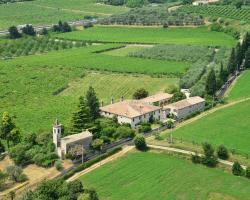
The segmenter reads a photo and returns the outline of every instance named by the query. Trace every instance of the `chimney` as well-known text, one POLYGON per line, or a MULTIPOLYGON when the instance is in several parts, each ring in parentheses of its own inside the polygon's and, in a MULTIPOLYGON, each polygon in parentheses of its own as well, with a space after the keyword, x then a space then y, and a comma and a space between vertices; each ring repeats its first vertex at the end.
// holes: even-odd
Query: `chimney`
POLYGON ((114 98, 112 96, 111 98, 111 104, 115 103, 114 102, 114 98))
POLYGON ((121 103, 124 99, 124 98, 122 95, 121 99, 121 103))

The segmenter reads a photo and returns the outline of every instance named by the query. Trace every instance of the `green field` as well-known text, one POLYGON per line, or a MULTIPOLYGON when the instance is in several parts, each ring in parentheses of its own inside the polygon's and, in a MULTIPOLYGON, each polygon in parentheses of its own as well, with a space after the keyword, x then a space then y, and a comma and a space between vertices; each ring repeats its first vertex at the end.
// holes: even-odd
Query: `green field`
POLYGON ((43 130, 49 130, 55 118, 58 118, 63 124, 67 126, 71 118, 71 114, 76 108, 76 104, 80 95, 84 95, 88 87, 92 85, 95 89, 100 100, 104 100, 104 103, 109 103, 112 96, 114 97, 116 101, 120 99, 122 95, 126 98, 130 98, 136 89, 143 87, 149 91, 152 94, 160 90, 164 90, 169 84, 177 84, 178 79, 174 78, 151 78, 153 77, 143 75, 139 76, 112 74, 103 74, 95 73, 87 74, 85 70, 80 66, 69 66, 65 67, 58 65, 50 66, 26 65, 20 66, 0 66, 0 114, 6 110, 16 117, 17 126, 21 128, 23 135, 27 132, 43 130), (66 88, 61 93, 57 94, 62 88, 66 88))
POLYGON ((213 169, 200 165, 194 165, 189 161, 165 154, 161 153, 154 153, 150 152, 144 153, 134 152, 111 163, 107 164, 96 170, 81 177, 81 179, 86 187, 94 187, 102 200, 186 200, 245 200, 250 199, 250 190, 249 192, 250 182, 246 178, 234 176, 220 169, 213 169))
POLYGON ((235 100, 250 97, 250 86, 249 88, 250 82, 250 71, 248 70, 247 70, 240 76, 235 84, 232 88, 229 94, 228 95, 228 99, 231 100, 235 100))
POLYGON ((107 55, 116 56, 129 56, 130 53, 133 53, 141 50, 144 49, 150 48, 149 46, 137 45, 128 45, 122 48, 117 49, 103 52, 103 54, 107 55))
POLYGON ((236 41, 230 36, 224 33, 220 32, 213 32, 209 31, 207 27, 195 28, 170 28, 166 29, 160 28, 145 28, 111 27, 100 26, 92 28, 81 31, 78 31, 56 35, 58 37, 68 39, 81 40, 85 40, 103 42, 115 42, 138 43, 153 43, 176 44, 189 44, 219 46, 231 46, 235 45, 236 41))
POLYGON ((168 61, 138 58, 128 57, 122 57, 107 55, 100 53, 94 53, 101 51, 111 48, 118 47, 120 46, 116 44, 106 44, 104 45, 99 45, 73 49, 69 50, 64 50, 55 52, 50 52, 46 54, 38 55, 40 56, 35 55, 20 57, 12 60, 4 61, 0 62, 0 66, 2 65, 15 66, 23 65, 28 66, 53 66, 57 65, 60 66, 81 67, 85 69, 92 70, 96 70, 116 72, 136 73, 149 74, 166 74, 171 75, 178 76, 184 73, 189 68, 190 64, 186 62, 168 61))
POLYGON ((4 4, 0 5, 0 29, 6 29, 12 25, 29 24, 39 25, 56 23, 60 20, 67 21, 73 21, 82 19, 86 16, 108 16, 112 14, 122 13, 123 12, 128 11, 128 8, 119 6, 114 6, 98 4, 93 0, 36 0, 34 1, 28 2, 4 4))
POLYGON ((229 148, 230 150, 234 150, 238 153, 243 154, 250 154, 250 128, 248 122, 250 119, 250 112, 249 114, 250 106, 250 100, 237 104, 229 107, 218 110, 213 113, 203 117, 178 129, 173 131, 173 137, 186 141, 191 142, 195 142, 200 144, 204 142, 208 142, 216 146, 222 144, 229 148))

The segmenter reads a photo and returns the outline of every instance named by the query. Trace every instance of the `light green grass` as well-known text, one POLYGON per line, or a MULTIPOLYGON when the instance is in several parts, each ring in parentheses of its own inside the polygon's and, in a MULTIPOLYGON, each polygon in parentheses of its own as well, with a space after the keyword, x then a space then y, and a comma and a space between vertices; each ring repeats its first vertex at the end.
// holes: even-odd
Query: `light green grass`
POLYGON ((67 127, 71 118, 71 114, 76 108, 79 96, 85 94, 89 86, 93 86, 97 93, 99 99, 104 101, 104 103, 109 103, 112 95, 117 102, 123 95, 126 98, 130 98, 137 88, 143 87, 152 94, 160 90, 164 90, 169 84, 177 84, 178 79, 174 78, 152 78, 148 76, 139 76, 112 74, 99 74, 95 73, 82 76, 86 73, 84 69, 76 66, 72 67, 69 66, 65 67, 56 65, 52 66, 40 66, 35 65, 31 66, 0 66, 0 116, 5 110, 16 117, 15 119, 17 126, 21 128, 22 134, 26 134, 28 132, 35 132, 40 130, 49 131, 54 120, 57 118, 67 127), (68 88, 58 95, 53 95, 54 92, 68 84, 68 88))
POLYGON ((234 176, 220 169, 213 169, 200 165, 193 164, 189 161, 165 154, 161 153, 151 153, 153 152, 141 153, 138 152, 134 153, 130 153, 116 161, 105 165, 81 177, 80 180, 82 180, 85 187, 91 187, 95 188, 99 195, 100 199, 105 200, 189 200, 223 200, 245 200, 250 199, 250 190, 249 192, 250 182, 246 178, 234 176))
POLYGON ((104 45, 99 45, 60 51, 56 52, 52 52, 38 56, 37 55, 31 56, 21 57, 3 62, 2 61, 3 65, 15 66, 19 65, 38 66, 44 66, 44 65, 52 67, 56 65, 60 66, 81 67, 85 69, 94 70, 108 71, 115 72, 138 73, 147 74, 166 74, 171 75, 178 76, 184 73, 189 68, 190 64, 186 62, 168 61, 138 58, 128 57, 122 57, 107 55, 100 53, 95 53, 96 51, 100 51, 111 48, 120 46, 116 44, 106 44, 104 45))
POLYGON ((90 15, 93 16, 108 16, 112 14, 122 13, 128 10, 128 8, 117 6, 102 5, 98 4, 93 0, 36 0, 36 1, 17 3, 6 4, 0 5, 0 29, 6 29, 12 25, 29 24, 39 25, 56 23, 60 20, 65 21, 71 21, 80 20, 84 18, 84 16, 90 15))
POLYGON ((228 95, 228 99, 231 100, 236 100, 238 99, 250 97, 250 70, 247 70, 240 76, 235 84, 232 88, 229 94, 228 95))
POLYGON ((106 51, 102 53, 106 55, 117 56, 129 56, 130 53, 133 53, 146 48, 150 48, 148 47, 137 45, 128 45, 128 46, 121 48, 109 51, 106 51))
POLYGON ((166 29, 162 28, 147 28, 109 27, 101 26, 87 29, 82 31, 78 31, 56 35, 60 37, 68 39, 82 40, 86 40, 104 42, 116 42, 139 43, 153 43, 176 44, 192 44, 220 46, 231 46, 235 45, 235 40, 230 36, 224 33, 220 32, 213 32, 209 31, 207 27, 195 28, 170 28, 166 29))
POLYGON ((232 106, 218 110, 213 113, 201 118, 178 129, 172 132, 174 138, 182 139, 189 142, 195 142, 200 144, 204 142, 208 142, 216 146, 222 144, 231 150, 235 150, 237 153, 244 154, 250 154, 250 128, 249 124, 250 116, 250 100, 245 102, 236 104, 232 106))

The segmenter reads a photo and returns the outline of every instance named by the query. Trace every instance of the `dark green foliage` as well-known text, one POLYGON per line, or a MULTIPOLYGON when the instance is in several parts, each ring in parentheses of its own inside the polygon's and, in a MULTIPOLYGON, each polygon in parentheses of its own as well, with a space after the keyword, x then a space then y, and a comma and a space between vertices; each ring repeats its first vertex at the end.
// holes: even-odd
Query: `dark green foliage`
POLYGON ((149 95, 148 91, 147 91, 143 88, 139 88, 141 89, 137 89, 133 95, 133 99, 141 99, 147 97, 149 95))
POLYGON ((202 158, 202 164, 203 164, 209 167, 215 167, 217 164, 217 159, 215 155, 214 154, 214 150, 212 146, 210 146, 212 145, 208 143, 204 143, 203 146, 204 156, 202 158))
POLYGON ((226 82, 227 78, 227 71, 224 69, 223 64, 222 62, 221 64, 219 76, 221 83, 221 85, 226 82))
MULTIPOLYGON (((146 26, 155 25, 164 25, 165 27, 173 25, 177 26, 190 25, 200 25, 204 24, 204 18, 198 15, 189 14, 181 12, 174 11, 168 12, 167 10, 167 6, 150 7, 145 6, 141 8, 135 8, 125 13, 113 15, 111 17, 105 18, 101 20, 100 21, 101 24, 113 24, 136 25, 142 25, 146 26)), ((130 0, 126 3, 131 7, 135 7, 144 2, 146 2, 143 0, 130 0)))
POLYGON ((244 175, 244 170, 239 163, 239 162, 236 161, 236 163, 235 161, 232 167, 232 173, 237 176, 241 176, 244 175))
POLYGON ((32 1, 34 0, 0 0, 0 4, 14 3, 19 2, 32 1))
POLYGON ((200 156, 198 154, 194 154, 193 156, 193 153, 191 159, 193 163, 197 164, 201 163, 201 159, 202 160, 200 156))
POLYGON ((236 9, 241 9, 241 8, 243 4, 242 0, 236 0, 234 4, 236 9))
POLYGON ((217 154, 218 158, 225 160, 227 160, 229 157, 229 153, 227 149, 224 145, 220 145, 217 149, 217 154))
POLYGON ((236 59, 235 48, 233 48, 231 52, 231 53, 228 64, 227 66, 228 70, 229 73, 233 73, 237 68, 237 63, 236 59))
POLYGON ((176 91, 172 97, 171 96, 170 102, 173 103, 181 100, 186 99, 186 98, 185 94, 179 91, 177 93, 176 91))
POLYGON ((182 1, 184 5, 192 4, 193 0, 184 0, 182 1))
POLYGON ((90 110, 87 104, 87 102, 86 100, 82 95, 79 99, 79 103, 77 109, 77 111, 73 113, 73 115, 71 121, 71 131, 74 133, 79 133, 83 131, 83 130, 88 128, 89 127, 90 119, 90 110))
POLYGON ((250 167, 247 167, 246 169, 245 176, 248 178, 250 178, 250 167))
POLYGON ((5 151, 5 147, 1 141, 0 139, 0 156, 2 152, 3 154, 5 151))
POLYGON ((53 32, 71 32, 72 30, 72 29, 67 22, 64 22, 64 23, 61 21, 59 21, 58 24, 53 26, 52 29, 53 32))
POLYGON ((140 134, 141 133, 146 133, 152 130, 151 125, 150 123, 141 123, 138 130, 140 134))
POLYGON ((0 190, 1 192, 4 188, 6 182, 7 176, 7 175, 0 170, 0 190))
POLYGON ((40 33, 42 35, 48 35, 48 30, 45 28, 44 27, 40 33))
POLYGON ((250 68, 250 47, 249 47, 245 54, 245 60, 244 67, 246 68, 250 68))
POLYGON ((136 135, 134 139, 134 143, 136 148, 141 151, 143 151, 147 150, 147 146, 146 141, 144 137, 145 136, 140 135, 136 135))
POLYGON ((212 69, 209 73, 207 78, 206 85, 206 90, 207 94, 212 96, 215 95, 217 89, 216 78, 214 70, 212 69))
POLYGON ((141 7, 147 2, 144 0, 126 0, 126 6, 132 8, 141 7))
POLYGON ((90 116, 92 120, 93 120, 97 119, 100 115, 99 107, 100 107, 99 101, 97 97, 93 87, 90 86, 88 90, 86 95, 87 105, 89 108, 90 116))
POLYGON ((9 33, 9 37, 12 39, 16 39, 21 37, 22 36, 19 32, 17 28, 14 26, 13 26, 8 29, 9 33))
POLYGON ((26 26, 22 28, 22 33, 27 34, 25 35, 35 36, 36 34, 36 32, 32 25, 26 25, 26 26))
POLYGON ((94 150, 100 151, 102 149, 103 143, 104 143, 102 139, 96 138, 98 139, 93 140, 91 144, 91 145, 94 150))

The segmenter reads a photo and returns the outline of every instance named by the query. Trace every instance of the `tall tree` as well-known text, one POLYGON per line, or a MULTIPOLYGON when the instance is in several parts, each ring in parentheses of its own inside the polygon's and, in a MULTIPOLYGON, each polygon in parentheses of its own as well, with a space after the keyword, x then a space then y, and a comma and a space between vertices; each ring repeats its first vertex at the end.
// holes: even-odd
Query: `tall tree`
POLYGON ((249 47, 245 54, 245 59, 244 68, 250 68, 250 47, 249 47))
POLYGON ((10 141, 14 143, 15 144, 19 142, 20 138, 20 133, 18 129, 16 128, 15 124, 10 116, 8 112, 4 112, 3 115, 2 119, 1 124, 0 138, 7 141, 7 145, 9 149, 9 143, 10 141))
POLYGON ((213 95, 211 96, 215 95, 217 86, 215 73, 213 69, 209 72, 206 83, 206 91, 208 95, 213 95))
POLYGON ((250 34, 247 32, 244 37, 242 43, 242 54, 244 55, 246 52, 248 48, 249 46, 250 48, 250 34))
POLYGON ((242 47, 240 43, 238 43, 235 50, 235 55, 236 59, 235 57, 237 65, 236 69, 239 69, 241 64, 242 64, 243 59, 244 55, 242 51, 242 47))
POLYGON ((99 108, 100 110, 100 106, 99 101, 97 97, 93 87, 90 86, 88 90, 86 95, 87 103, 88 106, 90 111, 90 116, 92 120, 93 120, 97 119, 100 115, 99 108))
POLYGON ((219 77, 222 82, 222 83, 226 82, 227 78, 227 74, 226 70, 225 70, 222 62, 221 61, 220 74, 219 72, 219 77))
POLYGON ((79 99, 78 109, 75 113, 74 111, 71 122, 71 131, 74 133, 78 133, 82 132, 83 129, 85 129, 89 128, 90 118, 90 114, 89 109, 87 105, 87 103, 84 97, 81 96, 79 99))
POLYGON ((231 52, 230 59, 229 57, 228 67, 227 65, 228 71, 229 73, 233 73, 237 68, 237 63, 236 59, 235 48, 233 48, 231 52))

